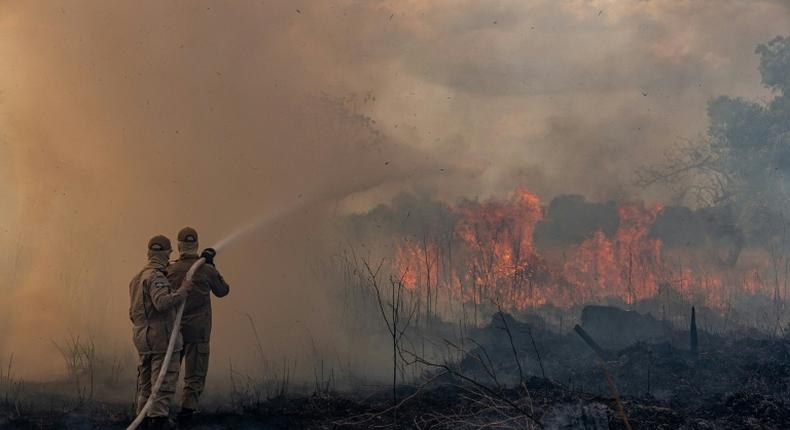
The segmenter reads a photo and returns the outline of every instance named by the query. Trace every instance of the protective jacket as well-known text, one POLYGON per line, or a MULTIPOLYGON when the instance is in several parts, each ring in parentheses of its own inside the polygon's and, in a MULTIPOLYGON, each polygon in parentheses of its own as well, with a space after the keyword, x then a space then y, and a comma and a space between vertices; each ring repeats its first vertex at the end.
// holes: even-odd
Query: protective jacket
MULTIPOLYGON (((150 261, 139 274, 135 276, 130 283, 130 306, 129 315, 133 325, 133 340, 139 354, 162 354, 166 352, 169 340, 173 327, 177 306, 184 301, 187 295, 186 291, 182 288, 175 290, 170 286, 182 284, 172 284, 168 281, 164 267, 150 261)), ((174 350, 179 352, 182 348, 182 339, 179 335, 174 350)))
MULTIPOLYGON (((212 293, 217 297, 224 297, 229 293, 230 287, 213 265, 204 264, 197 270, 192 279, 193 287, 187 298, 181 325, 181 332, 184 343, 209 343, 212 321, 211 298, 212 293)), ((167 277, 172 285, 180 285, 190 268, 200 258, 197 254, 182 253, 179 259, 170 264, 167 270, 167 277)))

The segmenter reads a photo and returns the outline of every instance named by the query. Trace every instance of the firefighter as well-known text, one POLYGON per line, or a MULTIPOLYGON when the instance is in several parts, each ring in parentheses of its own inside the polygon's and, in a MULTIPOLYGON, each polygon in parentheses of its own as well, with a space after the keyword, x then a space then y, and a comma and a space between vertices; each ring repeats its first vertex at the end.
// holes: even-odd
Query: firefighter
POLYGON ((129 313, 133 326, 133 341, 138 353, 138 372, 136 402, 138 415, 146 403, 162 366, 167 366, 166 376, 146 416, 146 428, 170 428, 169 409, 176 390, 182 344, 179 334, 171 360, 168 364, 164 361, 175 318, 178 305, 185 301, 192 287, 191 283, 171 284, 166 277, 166 270, 172 250, 169 239, 162 235, 151 238, 148 244, 148 263, 130 282, 130 308, 129 313), (177 290, 171 285, 181 285, 177 290))
POLYGON ((173 285, 182 282, 192 265, 200 258, 205 258, 205 263, 194 274, 192 280, 194 287, 187 299, 181 325, 181 331, 184 343, 184 351, 182 357, 184 364, 184 385, 180 411, 178 415, 179 422, 183 424, 188 423, 198 408, 200 397, 204 389, 209 362, 210 348, 210 338, 212 322, 211 294, 221 298, 229 293, 230 288, 214 265, 214 249, 208 248, 198 255, 198 235, 195 229, 186 226, 178 234, 179 259, 170 264, 168 268, 168 278, 173 285))

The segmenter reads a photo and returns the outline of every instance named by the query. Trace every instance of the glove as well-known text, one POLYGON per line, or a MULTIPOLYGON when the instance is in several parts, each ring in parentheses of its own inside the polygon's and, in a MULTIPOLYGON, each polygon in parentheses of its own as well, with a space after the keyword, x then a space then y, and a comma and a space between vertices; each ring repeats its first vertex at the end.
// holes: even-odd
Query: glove
POLYGON ((201 254, 201 258, 205 259, 205 263, 213 266, 214 264, 214 258, 216 255, 216 251, 212 248, 206 248, 201 254))

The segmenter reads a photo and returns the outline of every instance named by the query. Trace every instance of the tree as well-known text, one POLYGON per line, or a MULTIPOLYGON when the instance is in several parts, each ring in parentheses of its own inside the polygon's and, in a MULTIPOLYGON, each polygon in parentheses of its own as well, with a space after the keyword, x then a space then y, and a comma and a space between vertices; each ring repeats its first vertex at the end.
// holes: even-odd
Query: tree
POLYGON ((777 235, 777 231, 785 228, 790 215, 790 104, 790 38, 778 37, 756 48, 756 53, 760 55, 760 70, 763 85, 775 92, 774 98, 769 103, 760 103, 738 98, 722 96, 710 101, 708 107, 709 127, 705 138, 698 142, 689 142, 668 154, 664 162, 641 169, 638 173, 638 184, 644 186, 660 184, 675 192, 678 199, 691 200, 699 206, 725 208, 730 211, 750 243, 764 243, 777 235))

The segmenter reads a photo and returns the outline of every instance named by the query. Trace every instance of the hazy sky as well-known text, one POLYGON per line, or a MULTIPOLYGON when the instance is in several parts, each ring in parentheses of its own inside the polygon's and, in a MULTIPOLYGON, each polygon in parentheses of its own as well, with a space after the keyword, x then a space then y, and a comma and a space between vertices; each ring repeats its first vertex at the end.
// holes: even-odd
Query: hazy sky
POLYGON ((77 332, 117 341, 122 348, 129 333, 127 283, 144 262, 146 240, 155 233, 174 234, 187 223, 199 229, 207 246, 257 214, 304 199, 315 204, 218 257, 218 263, 235 289, 217 308, 216 342, 232 353, 230 334, 245 326, 244 312, 257 319, 268 346, 286 352, 305 329, 318 333, 334 315, 322 288, 304 269, 305 248, 317 248, 328 221, 325 197, 344 208, 362 209, 403 189, 420 189, 445 199, 501 194, 523 184, 547 199, 559 193, 581 193, 593 199, 662 197, 633 189, 633 169, 656 160, 672 146, 705 133, 707 100, 721 94, 768 99, 771 94, 761 87, 754 47, 790 29, 790 6, 784 1, 709 0, 383 1, 323 2, 201 2, 7 1, 0 3, 0 170, 0 241, 6 248, 0 267, 6 297, 0 303, 0 358, 14 352, 30 365, 21 370, 32 376, 47 376, 61 370, 39 351, 54 352, 51 342, 77 332))

